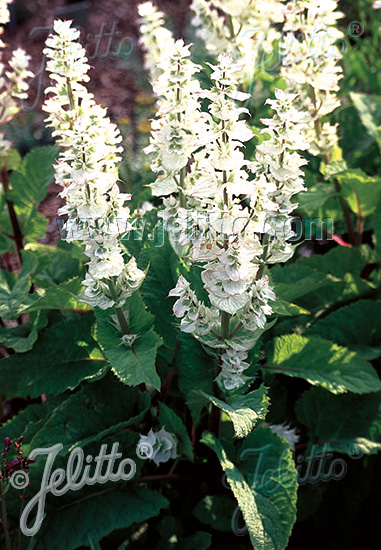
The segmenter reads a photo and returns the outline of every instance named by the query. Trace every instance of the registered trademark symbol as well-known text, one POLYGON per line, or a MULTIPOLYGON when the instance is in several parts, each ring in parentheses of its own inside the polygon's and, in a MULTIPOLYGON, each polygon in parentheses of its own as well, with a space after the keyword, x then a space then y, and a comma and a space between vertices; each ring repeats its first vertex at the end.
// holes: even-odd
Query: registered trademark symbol
POLYGON ((348 28, 348 32, 351 36, 356 37, 360 37, 364 32, 364 25, 359 21, 353 21, 349 24, 348 28))

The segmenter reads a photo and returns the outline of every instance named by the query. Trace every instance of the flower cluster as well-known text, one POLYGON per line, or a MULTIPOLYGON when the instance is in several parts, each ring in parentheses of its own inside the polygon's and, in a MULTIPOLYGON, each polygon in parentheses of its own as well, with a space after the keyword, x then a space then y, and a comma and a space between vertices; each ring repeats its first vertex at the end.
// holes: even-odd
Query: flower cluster
POLYGON ((166 52, 172 45, 174 41, 172 34, 168 29, 163 26, 164 22, 164 14, 158 10, 151 2, 146 2, 138 5, 138 11, 141 20, 140 25, 140 43, 145 53, 144 63, 152 81, 158 77, 161 71, 158 66, 166 52))
POLYGON ((177 458, 177 440, 174 434, 167 432, 163 426, 158 432, 154 432, 151 428, 147 435, 140 435, 140 439, 137 446, 137 452, 138 456, 152 459, 158 467, 159 463, 164 463, 171 459, 177 458))
MULTIPOLYGON (((275 300, 275 296, 263 271, 265 264, 283 261, 292 255, 293 250, 287 241, 293 234, 291 230, 291 213, 296 206, 290 198, 303 189, 301 166, 306 162, 295 150, 305 146, 302 135, 307 126, 308 116, 301 115, 293 105, 296 96, 276 90, 276 100, 268 100, 274 112, 274 118, 262 121, 267 126, 263 131, 271 137, 257 148, 255 162, 246 161, 242 150, 244 143, 252 139, 252 131, 240 116, 248 112, 236 103, 247 100, 248 95, 237 90, 238 83, 235 77, 239 67, 228 54, 220 54, 217 65, 210 64, 213 87, 209 90, 198 90, 198 84, 191 86, 194 67, 186 78, 187 102, 192 105, 192 116, 175 116, 181 110, 177 103, 177 94, 166 92, 164 88, 157 119, 153 128, 152 144, 148 151, 156 155, 154 166, 161 176, 170 176, 171 183, 160 186, 155 182, 154 193, 165 195, 162 215, 175 250, 187 256, 190 263, 197 263, 201 268, 201 279, 208 296, 208 304, 200 300, 182 275, 170 295, 178 298, 173 307, 174 315, 181 320, 180 329, 192 334, 211 350, 220 350, 221 371, 216 379, 221 388, 228 391, 243 386, 248 379, 243 373, 248 367, 248 353, 265 329, 268 315, 272 313, 270 302, 275 300), (161 127, 168 129, 171 119, 176 123, 177 136, 183 135, 188 147, 184 144, 175 152, 169 152, 175 148, 162 138, 161 127), (163 166, 170 154, 174 156, 171 166, 163 166), (201 100, 206 102, 209 111, 201 111, 201 100)), ((172 74, 176 66, 168 65, 167 73, 172 74)), ((182 141, 177 137, 176 145, 182 141)))
MULTIPOLYGON (((13 118, 21 110, 20 100, 27 99, 27 91, 29 87, 28 80, 35 75, 28 69, 30 58, 23 49, 19 48, 12 52, 11 58, 8 63, 8 71, 2 61, 3 53, 2 51, 6 45, 0 40, 0 124, 4 124, 13 118)), ((11 0, 0 0, 0 36, 3 32, 3 25, 9 22, 10 16, 8 6, 11 0)), ((4 139, 4 133, 0 131, 0 152, 3 156, 10 148, 12 143, 4 139)))
POLYGON ((120 307, 131 294, 138 288, 144 277, 144 273, 138 269, 133 258, 126 265, 118 237, 129 230, 129 211, 125 204, 131 196, 119 193, 117 164, 120 160, 122 138, 115 124, 111 123, 104 108, 97 105, 83 83, 89 80, 87 73, 89 69, 84 49, 77 41, 80 32, 72 27, 70 23, 57 20, 54 24, 54 34, 49 36, 44 52, 48 59, 47 69, 54 84, 45 91, 51 95, 44 105, 44 109, 49 115, 47 120, 54 129, 53 135, 60 138, 58 143, 63 147, 56 170, 56 182, 64 187, 60 195, 67 200, 60 213, 69 215, 65 227, 67 241, 77 240, 85 245, 85 252, 89 259, 87 276, 83 282, 86 287, 84 298, 92 305, 97 305, 104 309, 114 306, 120 307), (110 294, 110 279, 115 290, 110 294))
POLYGON ((282 17, 277 0, 258 0, 254 2, 247 0, 235 1, 237 0, 193 0, 191 7, 194 13, 192 23, 196 29, 196 35, 204 42, 206 47, 215 57, 223 52, 231 55, 235 61, 241 65, 241 69, 239 77, 240 81, 246 83, 252 79, 262 53, 270 53, 274 41, 279 38, 279 33, 273 24, 282 22, 282 17))
POLYGON ((344 14, 336 11, 338 0, 294 0, 287 3, 283 11, 285 15, 284 29, 285 33, 280 46, 282 54, 282 68, 281 73, 291 91, 299 94, 299 100, 302 110, 307 111, 311 117, 307 138, 309 142, 309 151, 313 154, 330 155, 337 145, 337 135, 336 126, 330 126, 328 122, 321 126, 320 119, 334 110, 340 104, 335 94, 339 89, 339 81, 342 77, 342 70, 337 62, 342 58, 336 42, 344 36, 336 27, 337 20, 344 14))

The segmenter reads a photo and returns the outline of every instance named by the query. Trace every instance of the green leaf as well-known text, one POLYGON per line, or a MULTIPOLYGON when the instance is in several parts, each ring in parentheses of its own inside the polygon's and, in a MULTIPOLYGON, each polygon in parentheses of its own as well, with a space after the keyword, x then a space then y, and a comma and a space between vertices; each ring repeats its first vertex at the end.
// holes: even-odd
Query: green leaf
POLYGON ((380 322, 381 316, 381 303, 370 300, 359 300, 332 313, 321 319, 306 330, 305 336, 315 335, 328 338, 336 343, 347 347, 366 359, 369 357, 374 358, 381 355, 381 326, 380 322))
POLYGON ((103 376, 109 367, 92 337, 90 333, 94 319, 91 315, 77 320, 65 321, 57 324, 43 332, 31 351, 20 355, 16 354, 2 360, 0 364, 0 387, 7 398, 15 396, 28 396, 35 398, 44 393, 56 395, 64 392, 68 389, 73 389, 83 380, 94 381, 103 376))
POLYGON ((367 131, 377 142, 380 148, 381 146, 381 98, 376 96, 370 96, 365 94, 350 92, 350 97, 360 117, 362 123, 367 130, 367 131))
POLYGON ((75 446, 83 447, 91 443, 103 440, 109 435, 118 433, 133 425, 139 425, 149 408, 150 400, 148 394, 140 394, 137 389, 128 387, 119 382, 110 371, 103 379, 92 384, 87 384, 79 391, 72 395, 55 409, 48 422, 38 431, 31 443, 35 448, 48 447, 58 442, 64 445, 62 453, 69 451, 75 446), (91 410, 91 416, 87 412, 91 410))
POLYGON ((85 310, 92 311, 90 307, 85 303, 80 301, 78 297, 83 288, 82 279, 78 277, 57 285, 53 285, 44 290, 39 290, 38 292, 40 296, 34 303, 25 310, 27 312, 50 309, 61 310, 85 310))
POLYGON ((168 353, 168 360, 171 358, 176 344, 176 340, 178 332, 172 311, 173 299, 168 298, 169 291, 175 287, 177 279, 173 272, 172 266, 178 259, 168 241, 166 241, 163 247, 148 248, 144 250, 139 259, 143 266, 149 265, 149 268, 141 288, 141 293, 148 308, 155 316, 155 330, 163 339, 164 345, 168 353))
POLYGON ((295 304, 289 303, 280 299, 275 300, 277 301, 268 301, 275 315, 286 316, 309 315, 310 313, 309 311, 295 304))
POLYGON ((2 168, 5 167, 7 171, 17 170, 18 169, 20 165, 22 160, 20 155, 19 152, 15 149, 11 149, 6 152, 6 153, 0 160, 0 169, 4 169, 2 168))
POLYGON ((157 349, 161 343, 159 336, 153 331, 153 316, 147 312, 143 301, 137 292, 126 301, 125 310, 131 334, 137 337, 132 347, 122 343, 122 333, 116 327, 112 318, 113 312, 97 310, 96 315, 97 319, 96 332, 96 338, 104 352, 105 356, 111 364, 113 371, 125 385, 136 386, 142 383, 150 384, 160 391, 160 379, 156 371, 155 364, 157 349))
POLYGON ((236 437, 246 437, 253 428, 259 419, 264 419, 267 413, 269 404, 266 387, 262 384, 260 388, 251 392, 246 395, 236 397, 228 403, 224 402, 213 396, 199 390, 190 392, 188 399, 188 403, 191 409, 198 412, 206 403, 210 402, 217 407, 225 412, 230 418, 233 424, 236 437))
POLYGON ((314 337, 309 338, 293 334, 279 337, 273 340, 267 363, 263 370, 295 377, 303 378, 313 385, 318 385, 335 394, 342 393, 349 391, 360 394, 374 392, 381 390, 381 383, 376 372, 371 365, 347 349, 322 338, 314 337))
POLYGON ((88 546, 88 535, 91 534, 93 542, 98 542, 114 530, 128 527, 135 523, 143 522, 158 515, 161 509, 168 507, 168 501, 158 493, 145 487, 131 488, 112 491, 79 501, 50 513, 45 519, 40 530, 35 538, 35 548, 39 550, 52 550, 53 545, 55 550, 74 550, 83 546, 88 546))
POLYGON ((345 198, 351 210, 358 216, 361 208, 362 217, 366 217, 374 212, 379 198, 381 194, 381 178, 371 177, 360 169, 352 169, 337 175, 337 179, 340 185, 341 193, 345 198))
POLYGON ((175 412, 162 402, 159 403, 159 418, 161 426, 166 428, 164 429, 175 434, 179 443, 177 449, 179 454, 182 454, 186 456, 192 461, 194 460, 192 444, 186 429, 181 419, 177 416, 175 412))
POLYGON ((302 394, 296 405, 296 414, 301 423, 308 427, 309 436, 312 444, 316 445, 318 450, 324 447, 332 451, 341 452, 354 456, 360 453, 373 454, 381 450, 381 392, 361 396, 350 394, 335 396, 318 388, 312 388, 302 394))
POLYGON ((267 550, 264 528, 262 520, 260 516, 254 494, 246 480, 240 471, 228 457, 227 453, 218 439, 212 434, 208 432, 204 432, 201 441, 216 453, 222 468, 226 474, 228 482, 241 510, 247 527, 249 531, 251 541, 255 550, 267 550))
MULTIPOLYGON (((254 550, 285 550, 296 517, 296 503, 297 477, 292 458, 288 445, 269 430, 261 427, 252 432, 244 441, 240 449, 238 466, 234 464, 229 458, 223 446, 214 435, 208 432, 204 432, 202 442, 215 451, 223 469, 226 473, 227 481, 237 501, 250 536, 254 550), (262 471, 265 465, 267 470, 262 471)), ((233 515, 233 523, 237 528, 237 515, 233 515)))
POLYGON ((0 325, 0 344, 8 348, 10 348, 19 353, 24 353, 31 350, 38 337, 39 330, 46 327, 48 321, 47 321, 46 316, 38 312, 36 313, 32 313, 29 317, 29 321, 18 326, 10 328, 6 328, 0 325))
POLYGON ((299 208, 309 211, 313 211, 320 207, 324 206, 327 201, 332 197, 335 196, 335 192, 331 184, 324 183, 320 183, 307 190, 309 191, 298 193, 297 199, 299 204, 299 208))
POLYGON ((29 293, 31 286, 31 277, 37 266, 37 261, 31 252, 22 251, 23 265, 19 275, 0 270, 0 316, 7 320, 16 320, 24 310, 28 304, 32 303, 34 299, 29 293))
POLYGON ((46 194, 48 185, 52 182, 54 175, 54 165, 59 153, 59 148, 55 146, 48 146, 34 149, 24 157, 20 166, 11 174, 10 179, 11 189, 8 196, 12 203, 24 210, 31 210, 42 201, 46 194))
POLYGON ((13 241, 9 238, 4 235, 0 235, 0 255, 2 255, 8 252, 8 251, 13 250, 14 246, 13 241))
POLYGON ((54 247, 37 243, 30 243, 26 245, 25 249, 32 252, 38 261, 38 265, 35 273, 33 277, 33 282, 42 288, 48 288, 53 285, 57 285, 75 277, 79 275, 81 271, 81 263, 78 258, 74 257, 72 254, 73 249, 72 245, 62 241, 58 241, 57 245, 54 247))
POLYGON ((193 515, 202 523, 209 525, 215 530, 223 532, 231 532, 232 527, 231 526, 233 514, 234 514, 235 506, 234 502, 228 497, 224 495, 212 495, 206 497, 200 501, 193 511, 193 515))
POLYGON ((55 146, 47 146, 34 149, 24 157, 18 169, 13 172, 10 177, 11 189, 8 194, 8 197, 15 206, 22 232, 26 239, 30 241, 45 233, 47 223, 44 217, 39 214, 36 207, 44 198, 46 194, 48 186, 53 180, 54 176, 54 165, 59 152, 59 148, 55 146))
POLYGON ((286 548, 296 516, 297 486, 297 475, 292 454, 288 444, 284 439, 279 437, 267 428, 256 428, 243 442, 239 450, 238 459, 238 466, 254 492, 260 516, 261 516, 266 537, 266 550, 280 550, 286 548))
MULTIPOLYGON (((200 344, 195 339, 191 334, 179 333, 179 347, 177 355, 176 367, 176 371, 178 375, 178 381, 180 390, 186 395, 193 390, 200 390, 209 393, 213 393, 213 386, 216 375, 215 367, 216 365, 216 358, 208 355, 200 344)), ((191 404, 189 404, 192 413, 197 419, 197 413, 193 409, 191 404)))

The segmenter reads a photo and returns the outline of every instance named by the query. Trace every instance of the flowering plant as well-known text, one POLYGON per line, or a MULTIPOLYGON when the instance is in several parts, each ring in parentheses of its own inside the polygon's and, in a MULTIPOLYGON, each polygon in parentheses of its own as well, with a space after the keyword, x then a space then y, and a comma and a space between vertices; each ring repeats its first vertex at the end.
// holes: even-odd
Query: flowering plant
MULTIPOLYGON (((292 550, 314 537, 328 548, 344 548, 348 540, 372 546, 367 525, 351 532, 342 494, 355 492, 353 513, 361 523, 360 502, 372 509, 377 496, 373 482, 381 442, 380 318, 381 250, 380 122, 375 99, 363 90, 349 94, 351 78, 344 71, 350 54, 339 49, 344 32, 335 1, 304 1, 193 0, 187 32, 204 41, 204 51, 165 27, 165 15, 150 1, 139 6, 140 44, 151 93, 145 125, 150 128, 149 141, 135 156, 135 169, 145 173, 139 182, 126 181, 125 155, 136 135, 123 136, 93 92, 89 59, 73 21, 55 21, 44 46, 48 83, 42 114, 52 132, 52 144, 21 156, 10 146, 3 154, 2 176, 7 183, 0 202, 0 217, 6 230, 1 236, 0 307, 0 415, 4 449, 0 480, 0 545, 7 550, 25 549, 130 548, 292 550), (43 242, 47 222, 36 210, 51 182, 60 200, 60 238, 54 247, 43 242), (276 73, 266 74, 258 65, 261 54, 278 47, 280 65, 276 73), (370 152, 354 144, 348 128, 354 122, 362 142, 370 144, 370 152), (39 502, 35 520, 18 523, 26 502, 27 516, 39 502), (339 518, 336 534, 332 534, 332 509, 339 518), (113 468, 120 457, 131 472, 113 468), (20 504, 16 474, 24 478, 20 504), (358 492, 358 475, 365 482, 358 492)), ((4 122, 19 106, 15 99, 24 98, 29 77, 25 56, 17 53, 3 81, 4 122)), ((0 18, 8 18, 0 2, 0 18)))

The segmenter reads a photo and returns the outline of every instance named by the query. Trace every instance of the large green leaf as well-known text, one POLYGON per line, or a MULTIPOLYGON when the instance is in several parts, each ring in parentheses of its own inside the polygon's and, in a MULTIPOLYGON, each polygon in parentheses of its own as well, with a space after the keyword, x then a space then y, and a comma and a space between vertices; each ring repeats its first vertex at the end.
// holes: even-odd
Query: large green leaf
POLYGON ((288 444, 284 439, 279 437, 267 428, 257 428, 243 441, 238 454, 238 466, 254 492, 260 516, 261 516, 266 537, 266 550, 286 548, 296 516, 297 486, 297 475, 292 454, 288 444))
POLYGON ((89 545, 89 533, 93 542, 99 542, 104 537, 114 530, 128 527, 135 523, 142 522, 158 515, 160 510, 168 506, 168 501, 158 493, 145 487, 132 487, 124 489, 112 490, 98 495, 99 489, 93 488, 94 497, 90 495, 86 498, 73 503, 48 514, 42 525, 41 529, 34 539, 28 550, 74 550, 80 547, 89 545))
POLYGON ((49 420, 38 432, 34 437, 31 444, 34 448, 47 447, 59 442, 64 445, 63 452, 69 451, 75 446, 83 447, 91 442, 100 441, 112 433, 116 438, 118 433, 133 425, 139 424, 149 408, 150 400, 148 394, 140 394, 137 389, 128 387, 119 382, 110 371, 103 379, 92 384, 88 384, 79 391, 72 395, 54 410, 49 420), (87 412, 92 411, 90 416, 87 412))
POLYGON ((259 419, 264 419, 267 413, 269 404, 266 387, 262 384, 260 388, 249 393, 243 396, 238 396, 234 398, 227 403, 213 396, 199 390, 190 392, 187 402, 192 410, 196 412, 203 408, 206 404, 211 403, 226 413, 230 418, 233 424, 236 437, 246 437, 253 428, 259 419))
POLYGON ((74 252, 72 244, 63 241, 59 241, 55 247, 45 245, 38 243, 30 243, 26 245, 25 250, 32 251, 38 262, 38 265, 32 281, 41 288, 47 288, 53 285, 57 285, 75 277, 79 275, 82 267, 81 262, 72 252, 74 252))
POLYGON ((135 335, 136 339, 132 346, 122 343, 122 332, 117 328, 110 312, 98 310, 96 314, 97 318, 96 337, 106 357, 112 365, 112 369, 121 381, 127 385, 136 386, 142 383, 153 385, 156 389, 160 391, 160 379, 156 371, 155 364, 157 349, 161 343, 159 336, 153 331, 153 316, 146 310, 143 300, 136 291, 127 301, 125 307, 125 312, 131 335, 135 335))
POLYGON ((161 426, 165 427, 166 430, 176 435, 178 442, 178 446, 177 448, 178 454, 183 454, 193 461, 193 449, 191 441, 186 429, 181 419, 177 416, 175 412, 166 405, 161 402, 159 406, 159 418, 161 426))
POLYGON ((274 339, 270 347, 268 361, 262 370, 294 377, 299 377, 307 380, 310 384, 319 385, 333 393, 344 393, 348 391, 360 394, 374 392, 381 390, 381 383, 376 372, 370 364, 346 348, 321 338, 313 336, 309 338, 293 334, 279 337, 274 339))
POLYGON ((4 359, 0 363, 0 386, 4 394, 9 398, 15 396, 29 396, 33 398, 37 397, 44 393, 57 395, 75 387, 83 380, 94 381, 103 376, 109 367, 108 363, 103 357, 96 343, 90 334, 94 318, 89 315, 77 320, 65 321, 57 324, 43 332, 31 351, 21 355, 16 354, 4 359))
POLYGON ((355 351, 365 359, 372 359, 381 355, 381 303, 368 300, 359 300, 334 312, 319 320, 304 332, 305 336, 316 335, 327 338, 340 345, 346 346, 355 351))
POLYGON ((307 258, 298 258, 294 263, 289 263, 282 267, 277 265, 271 269, 270 275, 278 297, 289 302, 294 302, 303 307, 310 310, 315 308, 321 310, 322 307, 327 307, 339 301, 345 300, 364 295, 374 290, 374 285, 370 282, 361 278, 364 267, 375 261, 375 253, 367 244, 362 246, 349 248, 345 247, 335 247, 324 255, 314 254, 307 258))
POLYGON ((169 361, 172 356, 176 343, 176 339, 178 332, 172 310, 173 303, 173 299, 168 297, 169 291, 176 286, 177 277, 174 275, 172 267, 177 258, 170 244, 166 241, 162 247, 155 248, 155 247, 144 249, 139 259, 143 267, 149 264, 149 268, 141 288, 141 293, 148 308, 155 316, 155 330, 163 339, 165 349, 160 350, 162 354, 166 349, 169 361))
POLYGON ((213 393, 213 382, 216 376, 216 358, 208 355, 199 343, 192 335, 181 333, 179 336, 179 347, 177 355, 176 370, 178 377, 178 381, 180 389, 184 394, 188 394, 191 390, 201 390, 209 393, 213 393))
MULTIPOLYGON (((296 517, 296 503, 297 477, 291 454, 287 444, 266 428, 259 428, 252 432, 244 441, 240 448, 237 466, 230 460, 221 442, 211 433, 204 432, 202 442, 215 451, 223 469, 226 473, 227 481, 237 501, 255 550, 285 550, 296 517)), ((237 528, 238 518, 236 513, 232 519, 237 528)))
POLYGON ((31 252, 22 251, 23 264, 22 269, 19 275, 14 274, 6 271, 0 270, 0 317, 9 320, 13 320, 17 319, 27 306, 36 299, 29 294, 31 286, 31 278, 37 266, 37 261, 31 252))
POLYGON ((295 406, 298 419, 308 427, 311 444, 317 445, 317 451, 325 446, 332 451, 348 453, 353 456, 361 452, 371 454, 378 452, 381 448, 381 392, 361 396, 350 394, 335 396, 318 388, 312 388, 303 394, 295 406))

